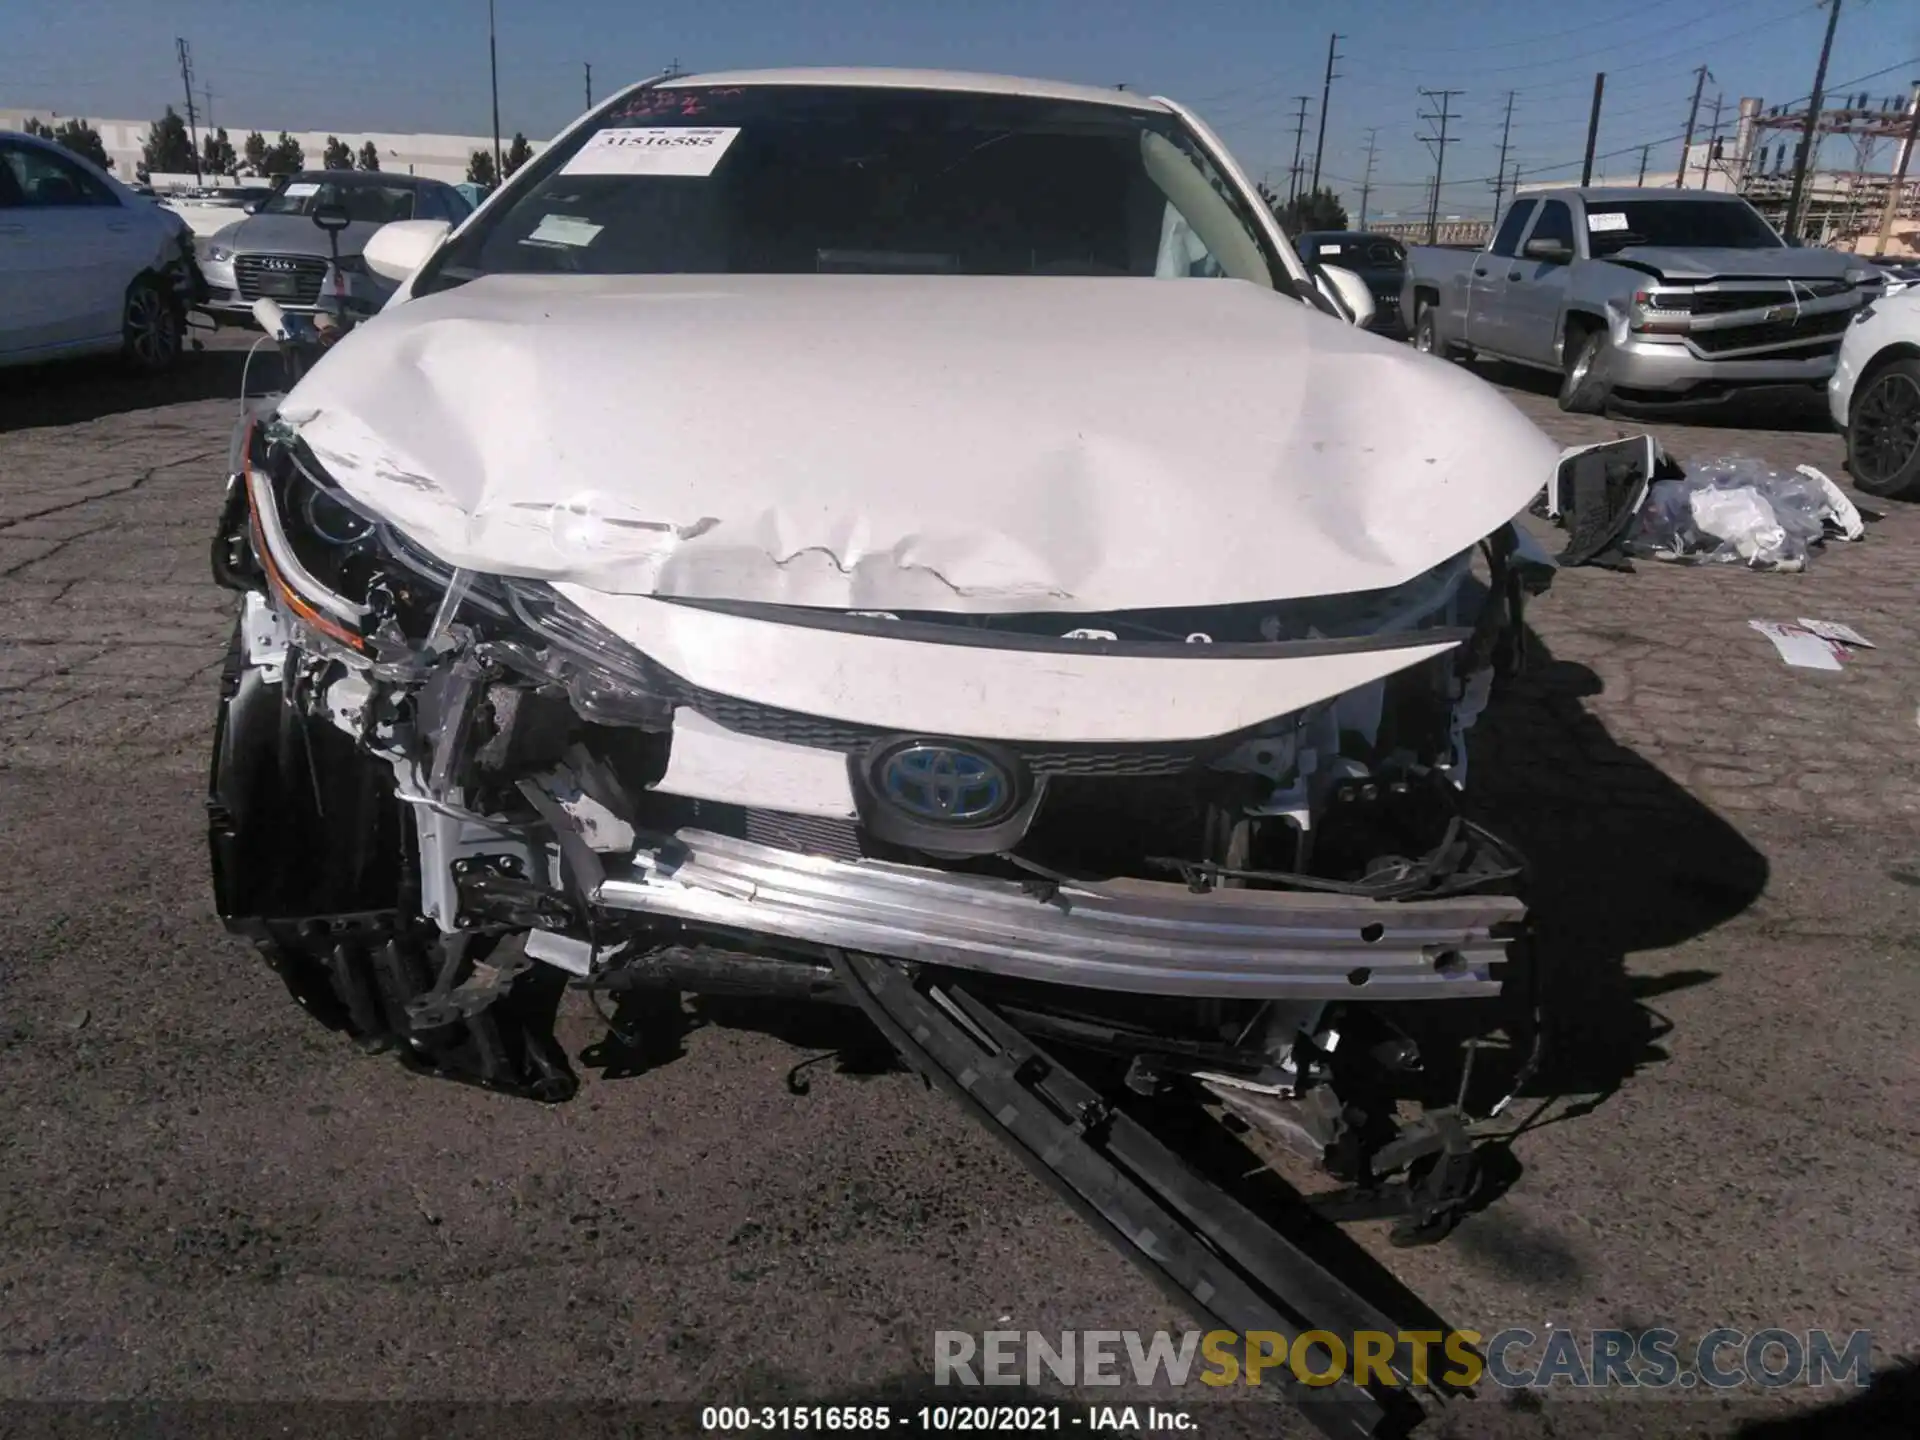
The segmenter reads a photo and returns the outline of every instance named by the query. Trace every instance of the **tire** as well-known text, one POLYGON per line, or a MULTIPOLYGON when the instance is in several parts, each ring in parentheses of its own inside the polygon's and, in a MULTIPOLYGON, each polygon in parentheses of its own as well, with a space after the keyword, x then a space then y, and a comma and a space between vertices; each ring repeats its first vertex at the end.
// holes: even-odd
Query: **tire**
POLYGON ((1415 349, 1428 354, 1435 354, 1438 341, 1436 324, 1433 318, 1433 307, 1429 305, 1422 305, 1417 312, 1413 343, 1415 349))
POLYGON ((1609 337, 1604 329, 1596 329, 1581 336, 1577 347, 1568 360, 1558 400, 1561 409, 1571 414, 1604 415, 1611 389, 1609 379, 1611 348, 1609 337))
POLYGON ((1464 346, 1441 340, 1435 315, 1435 305, 1428 303, 1421 306, 1417 313, 1412 341, 1415 349, 1442 359, 1458 362, 1469 358, 1469 353, 1464 346))
POLYGON ((178 362, 184 347, 184 319, 179 302, 173 293, 152 277, 142 276, 128 288, 123 315, 123 355, 127 364, 138 373, 162 374, 178 362))
POLYGON ((1870 372, 1852 396, 1846 435, 1848 468, 1855 486, 1867 494, 1890 499, 1920 499, 1920 359, 1902 358, 1870 372))

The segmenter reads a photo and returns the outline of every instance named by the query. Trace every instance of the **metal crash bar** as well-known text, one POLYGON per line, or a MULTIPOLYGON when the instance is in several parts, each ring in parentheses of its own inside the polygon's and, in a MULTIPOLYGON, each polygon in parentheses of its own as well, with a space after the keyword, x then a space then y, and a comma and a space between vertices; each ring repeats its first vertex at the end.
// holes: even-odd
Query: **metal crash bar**
POLYGON ((1125 880, 1092 885, 1064 884, 1044 899, 1020 883, 869 860, 842 862, 691 829, 635 853, 630 873, 605 878, 592 893, 601 908, 671 917, 685 922, 1026 979, 1104 990, 1199 997, 1399 1000, 1483 997, 1500 991, 1493 973, 1525 912, 1523 901, 1503 894, 1389 902, 1318 893, 1224 888, 1198 893, 1181 884, 1125 880))

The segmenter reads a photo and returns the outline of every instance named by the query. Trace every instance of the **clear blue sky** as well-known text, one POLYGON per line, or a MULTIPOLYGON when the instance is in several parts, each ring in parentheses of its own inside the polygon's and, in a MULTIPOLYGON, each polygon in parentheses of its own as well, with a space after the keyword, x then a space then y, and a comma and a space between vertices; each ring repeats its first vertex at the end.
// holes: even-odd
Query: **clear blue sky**
MULTIPOLYGON (((620 0, 497 0, 502 128, 545 138, 584 108, 582 62, 592 61, 596 97, 678 60, 687 69, 844 62, 993 70, 1147 89, 1193 103, 1255 174, 1272 171, 1283 186, 1293 147, 1294 96, 1310 95, 1306 150, 1311 153, 1329 32, 1343 33, 1322 170, 1354 206, 1370 126, 1378 131, 1373 211, 1419 208, 1432 161, 1419 141, 1420 86, 1460 89, 1447 159, 1446 211, 1485 209, 1507 91, 1514 90, 1514 148, 1523 170, 1570 164, 1541 178, 1577 178, 1594 70, 1609 72, 1598 149, 1624 150, 1654 141, 1653 169, 1676 163, 1696 65, 1712 67, 1706 98, 1760 95, 1772 106, 1808 92, 1826 16, 1812 0, 1607 0, 1558 6, 1522 0, 986 0, 941 5, 918 0, 713 0, 667 5, 620 0)), ((198 84, 212 87, 214 121, 230 128, 482 132, 490 130, 485 0, 0 0, 0 107, 142 119, 183 101, 173 39, 190 40, 198 84)), ((1829 82, 1886 71, 1856 87, 1891 96, 1920 76, 1920 5, 1910 0, 1844 0, 1829 82)))

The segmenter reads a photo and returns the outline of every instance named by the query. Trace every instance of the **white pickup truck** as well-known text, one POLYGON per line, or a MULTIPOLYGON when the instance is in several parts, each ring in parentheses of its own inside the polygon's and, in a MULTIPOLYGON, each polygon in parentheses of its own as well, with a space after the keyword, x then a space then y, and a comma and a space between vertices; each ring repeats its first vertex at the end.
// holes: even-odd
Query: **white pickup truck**
POLYGON ((1878 292, 1884 278, 1851 255, 1788 245, 1749 204, 1735 196, 1695 191, 1628 188, 1570 188, 1529 193, 1510 203, 1486 248, 1474 253, 1419 246, 1409 251, 1402 297, 1403 316, 1418 348, 1447 356, 1483 355, 1561 373, 1560 405, 1571 412, 1600 413, 1610 399, 1706 399, 1748 386, 1823 386, 1833 371, 1841 337, 1858 307, 1878 292))

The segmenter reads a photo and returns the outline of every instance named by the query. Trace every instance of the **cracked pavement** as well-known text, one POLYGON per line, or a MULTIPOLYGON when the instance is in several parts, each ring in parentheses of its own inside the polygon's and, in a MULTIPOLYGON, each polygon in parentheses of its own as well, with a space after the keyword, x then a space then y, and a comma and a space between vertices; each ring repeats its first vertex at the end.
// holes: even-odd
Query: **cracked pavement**
MULTIPOLYGON (((576 1102, 552 1110, 410 1076, 307 1023, 266 969, 211 918, 200 807, 218 671, 233 611, 207 570, 240 369, 235 339, 224 334, 175 381, 143 388, 94 367, 32 376, 0 400, 0 1078, 0 1397, 178 1399, 852 1400, 922 1395, 936 1328, 1185 1328, 1179 1313, 943 1098, 869 1060, 839 1022, 739 1006, 708 1006, 671 1064, 625 1074, 592 1012, 568 1004, 559 1029, 586 1082, 576 1102), (798 1097, 782 1078, 802 1059, 847 1047, 798 1097)), ((1534 857, 1555 1048, 1520 1117, 1512 1186, 1439 1248, 1391 1252, 1378 1225, 1355 1227, 1360 1242, 1448 1321, 1490 1333, 1508 1325, 1873 1329, 1880 1362, 1920 1353, 1915 910, 1920 874, 1920 510, 1880 504, 1865 543, 1828 549, 1799 577, 1642 563, 1637 574, 1570 571, 1532 611, 1542 663, 1482 721, 1475 784, 1534 857), (1844 620, 1877 644, 1834 675, 1787 669, 1747 620, 1844 620)), ((1717 1403, 1478 1405, 1440 1434, 1600 1434, 1736 1433, 1753 1415, 1839 1398, 1798 1392, 1717 1403)), ((1521 407, 1567 444, 1652 428, 1682 461, 1731 451, 1841 472, 1839 441, 1811 419, 1788 431, 1563 417, 1538 385, 1495 374, 1521 407)), ((1212 1434, 1291 1429, 1267 1407, 1235 1406, 1212 1434)))

